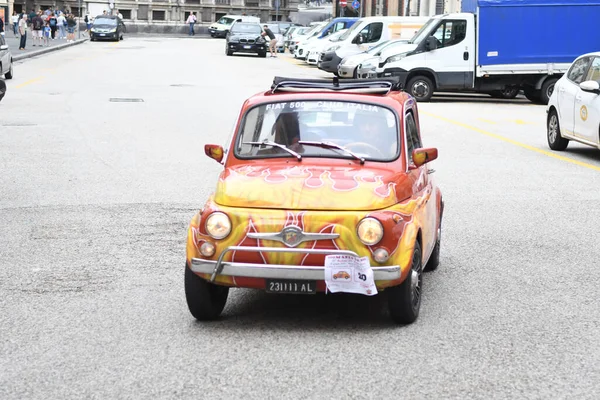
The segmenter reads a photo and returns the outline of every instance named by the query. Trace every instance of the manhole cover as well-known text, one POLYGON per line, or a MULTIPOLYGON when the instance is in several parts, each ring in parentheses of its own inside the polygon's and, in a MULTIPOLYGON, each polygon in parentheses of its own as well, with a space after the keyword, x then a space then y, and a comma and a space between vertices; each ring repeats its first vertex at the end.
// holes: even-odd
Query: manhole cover
POLYGON ((56 92, 52 92, 48 94, 54 96, 56 95, 60 95, 62 93, 56 92))
POLYGON ((110 98, 109 101, 112 102, 144 102, 144 100, 140 98, 110 98))
POLYGON ((196 85, 191 84, 172 84, 169 86, 174 87, 192 87, 196 85))
POLYGON ((37 126, 37 124, 29 123, 5 123, 1 125, 5 127, 22 127, 33 126, 37 126))
POLYGON ((137 46, 123 47, 119 46, 117 47, 113 47, 111 48, 117 50, 134 49, 144 49, 144 47, 142 46, 137 46))

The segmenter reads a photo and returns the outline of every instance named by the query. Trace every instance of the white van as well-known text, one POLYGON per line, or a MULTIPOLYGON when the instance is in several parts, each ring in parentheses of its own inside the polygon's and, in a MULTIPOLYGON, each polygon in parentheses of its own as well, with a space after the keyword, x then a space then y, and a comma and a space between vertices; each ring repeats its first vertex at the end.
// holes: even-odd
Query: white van
POLYGON ((237 15, 225 15, 217 21, 210 26, 208 30, 209 30, 211 37, 226 37, 233 23, 238 22, 245 22, 260 23, 260 18, 258 17, 247 16, 237 15))
POLYGON ((324 49, 320 56, 318 65, 319 69, 336 74, 338 71, 338 65, 344 58, 352 55, 361 53, 387 40, 406 39, 411 39, 414 35, 429 19, 429 17, 412 17, 391 16, 387 17, 370 17, 362 18, 358 21, 339 38, 340 40, 328 48, 324 49))

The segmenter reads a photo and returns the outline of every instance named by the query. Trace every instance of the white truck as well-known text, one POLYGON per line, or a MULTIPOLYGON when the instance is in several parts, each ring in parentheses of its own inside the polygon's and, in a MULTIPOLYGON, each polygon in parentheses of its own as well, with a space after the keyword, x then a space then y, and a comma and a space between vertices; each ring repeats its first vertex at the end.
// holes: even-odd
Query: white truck
POLYGON ((555 83, 568 69, 578 55, 600 49, 600 36, 596 33, 600 11, 600 2, 585 0, 538 0, 526 2, 522 0, 476 0, 462 3, 472 5, 470 12, 433 16, 406 45, 398 49, 395 54, 380 62, 376 70, 376 77, 399 76, 407 92, 411 93, 418 101, 429 101, 434 92, 467 92, 486 93, 496 97, 514 98, 521 89, 532 102, 547 104, 555 83))

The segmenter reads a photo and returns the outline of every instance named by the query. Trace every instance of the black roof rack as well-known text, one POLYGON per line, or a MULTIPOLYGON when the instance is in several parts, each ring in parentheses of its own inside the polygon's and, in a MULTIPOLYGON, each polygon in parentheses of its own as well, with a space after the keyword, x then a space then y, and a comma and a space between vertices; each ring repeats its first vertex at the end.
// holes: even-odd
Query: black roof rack
POLYGON ((398 91, 402 90, 402 86, 398 77, 366 79, 345 79, 341 80, 336 77, 332 80, 326 79, 305 79, 281 77, 275 76, 271 88, 272 94, 279 91, 294 92, 304 92, 325 91, 369 94, 386 94, 392 91, 398 91))

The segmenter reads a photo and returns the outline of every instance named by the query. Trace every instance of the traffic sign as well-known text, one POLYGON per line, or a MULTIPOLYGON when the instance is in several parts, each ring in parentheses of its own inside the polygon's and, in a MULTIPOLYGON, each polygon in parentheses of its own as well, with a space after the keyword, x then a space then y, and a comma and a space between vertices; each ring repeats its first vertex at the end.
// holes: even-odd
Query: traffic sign
POLYGON ((358 0, 354 0, 352 3, 352 6, 355 10, 360 8, 360 2, 358 0))
POLYGON ((347 0, 340 0, 339 4, 341 5, 339 6, 346 7, 347 5, 347 0))

